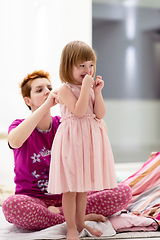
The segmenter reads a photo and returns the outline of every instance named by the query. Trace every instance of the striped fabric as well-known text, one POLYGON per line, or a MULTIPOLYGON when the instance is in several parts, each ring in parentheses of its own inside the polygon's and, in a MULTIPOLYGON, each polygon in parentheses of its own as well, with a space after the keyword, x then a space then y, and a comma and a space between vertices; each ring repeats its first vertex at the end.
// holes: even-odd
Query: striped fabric
POLYGON ((126 184, 130 186, 132 191, 132 198, 129 203, 127 207, 126 207, 129 212, 135 215, 141 216, 150 217, 156 220, 160 226, 160 152, 158 152, 155 157, 151 158, 134 174, 129 177, 124 181, 122 183, 126 184))
POLYGON ((132 190, 132 198, 129 204, 133 202, 139 195, 148 190, 160 184, 160 152, 158 152, 155 157, 154 157, 150 159, 135 173, 129 177, 124 181, 122 183, 126 184, 130 186, 132 190))

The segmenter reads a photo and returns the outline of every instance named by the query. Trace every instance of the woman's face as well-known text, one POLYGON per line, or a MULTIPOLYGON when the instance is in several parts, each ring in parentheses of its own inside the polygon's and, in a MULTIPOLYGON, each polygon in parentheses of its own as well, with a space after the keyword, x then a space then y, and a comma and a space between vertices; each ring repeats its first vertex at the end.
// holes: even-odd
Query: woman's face
POLYGON ((30 106, 32 111, 32 112, 36 110, 38 108, 45 102, 48 97, 49 94, 52 89, 52 85, 51 84, 47 78, 37 78, 31 82, 31 86, 30 97, 25 97, 28 99, 25 99, 26 104, 30 106))
POLYGON ((84 62, 83 62, 79 64, 77 65, 79 66, 75 66, 74 64, 72 71, 72 74, 75 81, 75 84, 81 85, 83 80, 86 75, 90 75, 92 76, 94 72, 94 68, 93 61, 86 61, 84 62))

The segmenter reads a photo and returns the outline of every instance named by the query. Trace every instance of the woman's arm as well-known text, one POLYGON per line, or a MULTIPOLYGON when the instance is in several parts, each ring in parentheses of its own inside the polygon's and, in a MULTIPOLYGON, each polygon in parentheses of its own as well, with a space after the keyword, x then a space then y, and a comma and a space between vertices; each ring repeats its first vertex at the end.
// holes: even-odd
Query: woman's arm
POLYGON ((11 130, 9 134, 8 135, 8 141, 11 147, 14 148, 18 148, 22 146, 22 145, 31 134, 35 128, 41 120, 46 113, 50 110, 50 108, 56 104, 55 102, 56 94, 55 95, 54 91, 51 91, 46 101, 28 117, 15 128, 11 130))
POLYGON ((95 82, 94 81, 92 77, 88 75, 87 74, 83 80, 80 95, 78 99, 78 101, 75 97, 72 92, 67 86, 63 85, 59 90, 59 96, 60 104, 65 104, 65 105, 69 110, 71 112, 76 116, 79 117, 83 117, 85 114, 87 110, 89 98, 90 90, 91 85, 95 82))

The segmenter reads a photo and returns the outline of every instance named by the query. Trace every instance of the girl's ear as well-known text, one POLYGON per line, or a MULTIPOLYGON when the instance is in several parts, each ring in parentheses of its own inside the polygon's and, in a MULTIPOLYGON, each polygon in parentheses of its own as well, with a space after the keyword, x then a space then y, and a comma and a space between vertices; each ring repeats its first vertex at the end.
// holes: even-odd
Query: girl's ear
POLYGON ((31 99, 28 97, 24 97, 24 100, 26 105, 31 107, 31 99))

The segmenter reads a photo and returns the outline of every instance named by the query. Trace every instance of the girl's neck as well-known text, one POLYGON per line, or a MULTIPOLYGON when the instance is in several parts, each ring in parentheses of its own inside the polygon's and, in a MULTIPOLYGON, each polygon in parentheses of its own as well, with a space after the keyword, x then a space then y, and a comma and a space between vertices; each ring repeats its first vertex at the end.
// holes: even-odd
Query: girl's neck
POLYGON ((68 84, 70 84, 78 86, 82 86, 82 83, 73 82, 73 83, 68 82, 68 84))

